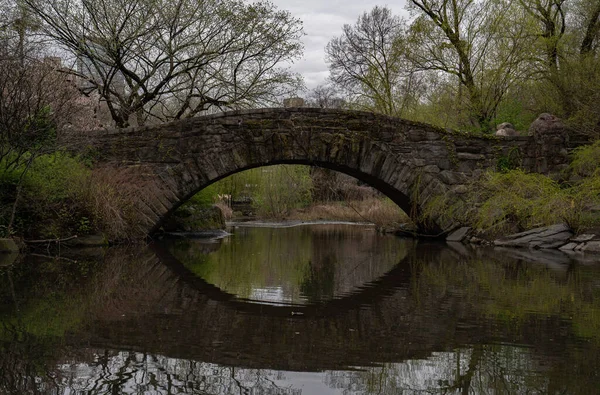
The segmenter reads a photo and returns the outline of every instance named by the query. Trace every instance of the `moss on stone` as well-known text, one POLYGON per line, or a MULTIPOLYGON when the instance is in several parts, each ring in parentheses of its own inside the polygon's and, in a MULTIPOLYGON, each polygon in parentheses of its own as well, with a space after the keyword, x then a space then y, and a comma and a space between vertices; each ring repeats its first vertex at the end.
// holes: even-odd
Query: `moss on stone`
POLYGON ((19 249, 17 245, 13 239, 6 238, 2 238, 1 240, 0 238, 0 253, 10 253, 19 252, 19 249))

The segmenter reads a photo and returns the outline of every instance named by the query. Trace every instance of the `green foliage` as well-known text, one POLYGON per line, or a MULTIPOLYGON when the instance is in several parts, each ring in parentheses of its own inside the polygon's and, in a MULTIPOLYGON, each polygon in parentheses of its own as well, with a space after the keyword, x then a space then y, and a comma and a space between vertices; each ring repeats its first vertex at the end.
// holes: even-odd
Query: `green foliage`
POLYGON ((80 162, 78 158, 59 151, 52 154, 44 155, 35 159, 25 179, 27 189, 31 190, 35 190, 37 194, 44 196, 51 201, 59 201, 77 195, 85 179, 90 176, 90 170, 80 162))
POLYGON ((23 171, 27 162, 38 155, 42 151, 50 148, 54 145, 56 137, 56 128, 54 120, 52 118, 52 110, 48 105, 40 109, 38 113, 23 120, 23 124, 19 130, 15 130, 10 133, 3 131, 6 136, 0 136, 0 157, 2 164, 0 168, 3 172, 15 171, 19 169, 23 171))
POLYGON ((223 179, 208 187, 207 188, 213 187, 214 195, 215 197, 217 193, 230 195, 234 199, 254 196, 257 192, 258 185, 263 181, 263 168, 255 168, 240 172, 232 175, 223 179))
POLYGON ((281 218, 289 213, 293 209, 307 207, 312 201, 312 179, 310 175, 310 167, 298 165, 277 165, 247 170, 225 178, 207 187, 190 199, 189 204, 205 207, 217 202, 219 194, 229 195, 232 199, 251 198, 260 216, 270 218, 281 218))
MULTIPOLYGON (((14 233, 30 237, 45 237, 52 238, 63 237, 74 233, 87 234, 95 230, 93 215, 87 212, 82 197, 91 172, 77 157, 73 157, 63 152, 57 152, 34 158, 28 170, 23 176, 20 201, 17 207, 14 233)), ((17 192, 17 185, 26 165, 20 166, 0 174, 0 220, 0 224, 6 226, 10 218, 12 208, 17 192)))
POLYGON ((562 2, 532 1, 506 1, 452 2, 411 0, 406 2, 412 16, 409 20, 399 19, 384 8, 377 7, 360 17, 355 25, 345 25, 341 36, 330 41, 326 49, 332 81, 348 94, 349 100, 355 107, 472 132, 492 132, 496 123, 509 122, 522 132, 541 112, 550 112, 566 120, 578 133, 600 137, 600 57, 598 49, 600 4, 590 1, 575 1, 566 8, 562 2), (376 23, 381 10, 386 10, 386 19, 391 26, 376 23))
POLYGON ((407 118, 415 121, 427 123, 446 128, 459 129, 464 130, 463 126, 468 123, 464 113, 460 108, 462 104, 457 97, 455 90, 452 86, 448 86, 442 85, 427 93, 425 99, 416 105, 415 109, 408 114, 407 118))
POLYGON ((498 158, 496 170, 500 172, 507 172, 511 170, 514 170, 519 168, 521 164, 521 159, 519 150, 516 148, 512 148, 507 154, 502 156, 498 158))
POLYGON ((514 170, 504 173, 489 172, 484 175, 471 199, 481 203, 474 220, 477 228, 488 229, 506 219, 511 223, 516 223, 520 230, 526 229, 540 225, 547 225, 558 222, 562 222, 561 213, 547 210, 546 206, 548 201, 561 194, 560 186, 548 177, 538 174, 528 174, 520 170, 514 170))
POLYGON ((77 228, 78 235, 79 234, 85 234, 89 233, 92 229, 92 225, 90 219, 84 216, 82 216, 79 220, 79 224, 77 228))
POLYGON ((53 118, 52 109, 48 104, 40 109, 36 114, 28 119, 25 125, 23 133, 21 135, 23 139, 26 139, 29 150, 34 150, 53 143, 56 138, 56 124, 53 118))
POLYGON ((566 191, 566 199, 556 201, 551 209, 561 210, 564 214, 566 222, 570 224, 573 229, 580 230, 600 225, 600 171, 597 170, 592 176, 584 178, 583 180, 566 191))
POLYGON ((596 139, 600 138, 600 56, 587 56, 583 57, 570 58, 562 62, 563 67, 558 77, 559 85, 563 89, 556 89, 558 95, 560 95, 557 101, 561 104, 562 115, 566 118, 570 126, 579 133, 589 136, 596 139))
POLYGON ((297 166, 283 165, 274 167, 265 168, 262 173, 262 181, 258 187, 258 194, 255 200, 258 208, 259 214, 265 217, 277 218, 281 218, 288 214, 292 209, 306 207, 311 203, 312 180, 310 176, 310 168, 306 166, 297 166))
POLYGON ((530 124, 535 120, 538 114, 530 111, 525 105, 520 97, 516 97, 509 94, 509 96, 504 98, 500 103, 496 111, 494 122, 496 125, 502 123, 507 122, 512 123, 516 131, 524 131, 528 129, 530 124))
POLYGON ((204 208, 210 207, 214 203, 216 198, 219 193, 224 193, 220 191, 221 184, 216 183, 210 185, 194 195, 184 205, 189 205, 198 206, 204 208))
POLYGON ((490 236, 500 235, 508 231, 518 231, 540 226, 564 222, 576 231, 600 225, 600 169, 600 144, 580 148, 575 153, 571 168, 578 175, 588 175, 574 185, 570 186, 561 185, 548 177, 540 174, 529 174, 518 169, 510 170, 507 163, 499 161, 498 166, 502 172, 489 171, 483 175, 481 179, 470 185, 470 192, 462 199, 451 199, 445 195, 435 197, 428 202, 422 214, 423 218, 440 217, 472 226, 484 231, 490 236))
POLYGON ((587 177, 592 175, 600 169, 600 140, 597 140, 591 145, 579 147, 573 151, 573 159, 571 163, 570 168, 574 173, 580 176, 587 177))

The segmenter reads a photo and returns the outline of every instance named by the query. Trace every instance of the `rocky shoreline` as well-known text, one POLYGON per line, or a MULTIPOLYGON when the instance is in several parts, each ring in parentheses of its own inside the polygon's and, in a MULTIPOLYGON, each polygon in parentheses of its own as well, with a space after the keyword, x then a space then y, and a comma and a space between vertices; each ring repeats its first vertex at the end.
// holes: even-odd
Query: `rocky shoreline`
POLYGON ((566 253, 600 253, 600 232, 596 231, 575 235, 569 227, 565 224, 556 224, 551 226, 541 227, 506 236, 493 240, 488 240, 478 237, 471 227, 462 227, 450 233, 446 238, 447 243, 484 244, 498 247, 521 248, 547 250, 557 249, 566 253))
MULTIPOLYGON (((576 236, 566 224, 557 224, 549 226, 537 228, 491 240, 480 237, 472 227, 461 227, 449 233, 444 240, 452 248, 462 250, 466 245, 477 246, 491 246, 505 250, 510 250, 517 254, 527 254, 531 259, 533 255, 540 257, 545 254, 560 254, 567 256, 590 254, 600 254, 600 228, 576 236)), ((13 239, 0 239, 0 266, 10 265, 15 260, 23 246, 19 246, 13 239)), ((253 226, 284 227, 322 223, 319 221, 291 221, 287 223, 273 223, 272 222, 231 222, 227 224, 234 227, 253 226)), ((175 232, 167 233, 172 237, 223 237, 229 234, 220 229, 206 231, 191 233, 187 232, 179 233, 175 232)), ((107 246, 106 239, 99 240, 100 236, 91 236, 89 243, 81 243, 88 239, 84 237, 66 242, 71 246, 107 246)), ((330 221, 322 221, 326 223, 343 223, 350 224, 350 222, 330 221)), ((593 262, 600 262, 600 259, 593 258, 593 262)), ((364 224, 351 223, 357 225, 366 225, 364 224)))

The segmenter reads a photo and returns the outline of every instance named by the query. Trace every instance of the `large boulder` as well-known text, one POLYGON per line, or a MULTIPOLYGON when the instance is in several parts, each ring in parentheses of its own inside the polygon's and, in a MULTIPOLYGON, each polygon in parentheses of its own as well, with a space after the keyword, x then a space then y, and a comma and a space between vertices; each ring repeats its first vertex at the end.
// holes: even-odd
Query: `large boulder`
POLYGON ((564 224, 559 224, 555 225, 533 229, 501 238, 494 241, 495 246, 514 247, 537 248, 541 249, 558 248, 568 243, 573 234, 568 226, 564 224))
POLYGON ((504 136, 508 137, 515 136, 519 136, 520 134, 514 127, 511 123, 505 122, 498 125, 497 124, 496 131, 496 136, 504 136))
POLYGON ((549 135, 558 136, 565 136, 568 134, 566 128, 561 119, 551 114, 547 113, 541 113, 538 117, 530 126, 528 133, 529 136, 533 136, 538 143, 542 138, 549 135))
POLYGON ((569 144, 569 130, 558 117, 548 113, 542 113, 530 126, 529 131, 529 135, 534 137, 536 145, 536 160, 535 171, 546 174, 555 179, 560 179, 569 161, 567 148, 569 144))
POLYGON ((6 266, 10 266, 14 264, 19 256, 19 253, 15 252, 12 253, 0 252, 0 267, 6 266))
POLYGON ((471 231, 471 227, 462 227, 452 232, 446 237, 446 241, 449 242, 463 242, 471 231))

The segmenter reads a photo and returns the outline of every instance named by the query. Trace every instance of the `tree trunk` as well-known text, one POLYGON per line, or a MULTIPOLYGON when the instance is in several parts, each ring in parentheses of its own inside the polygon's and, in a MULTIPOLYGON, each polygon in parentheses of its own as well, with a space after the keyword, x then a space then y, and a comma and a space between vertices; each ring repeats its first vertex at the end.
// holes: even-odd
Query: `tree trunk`
POLYGON ((580 51, 580 55, 585 56, 591 53, 593 49, 593 42, 600 29, 600 1, 598 1, 595 7, 592 12, 590 20, 589 20, 586 28, 586 32, 581 44, 580 51))

